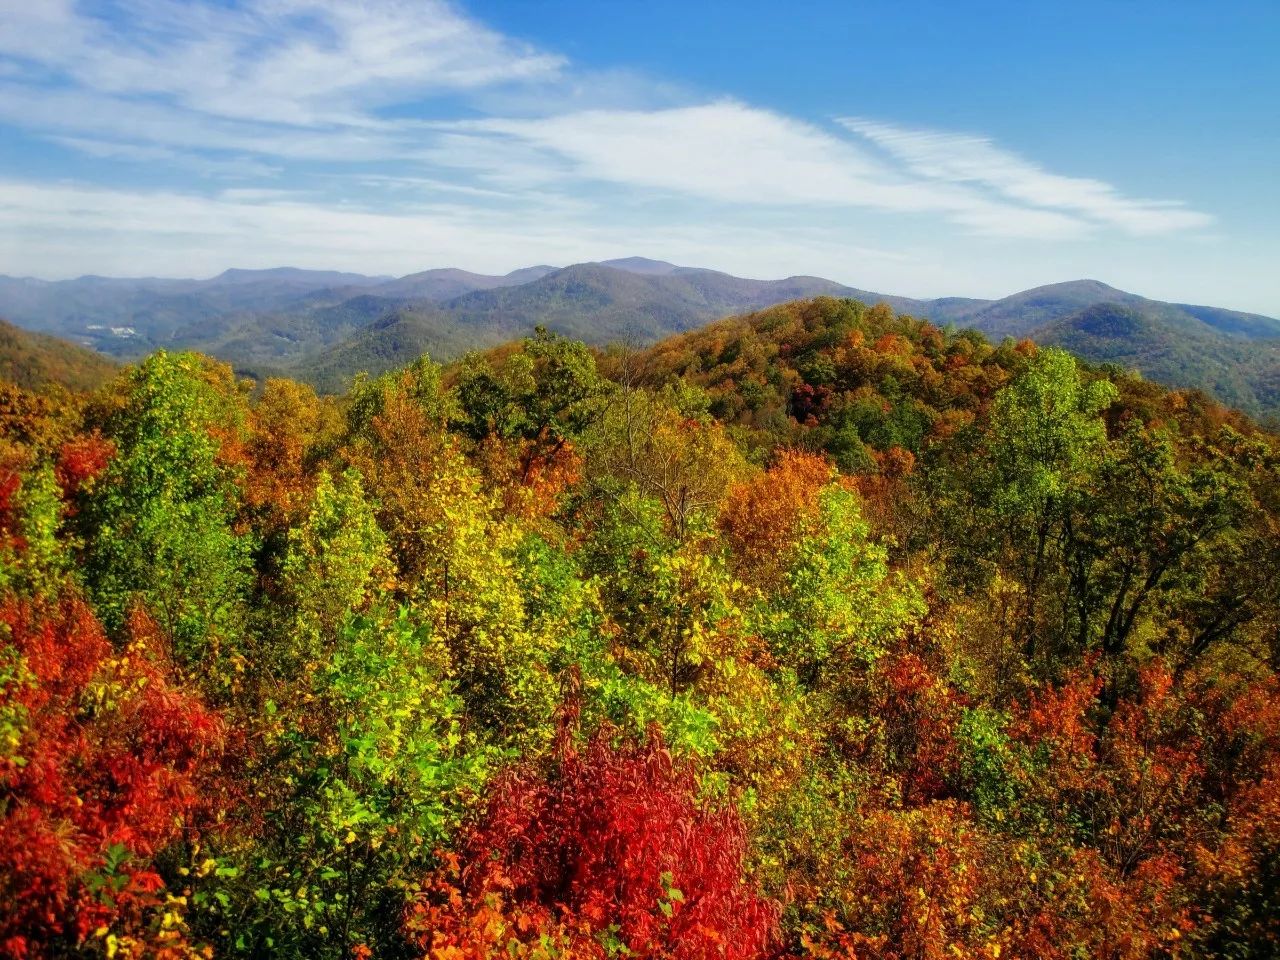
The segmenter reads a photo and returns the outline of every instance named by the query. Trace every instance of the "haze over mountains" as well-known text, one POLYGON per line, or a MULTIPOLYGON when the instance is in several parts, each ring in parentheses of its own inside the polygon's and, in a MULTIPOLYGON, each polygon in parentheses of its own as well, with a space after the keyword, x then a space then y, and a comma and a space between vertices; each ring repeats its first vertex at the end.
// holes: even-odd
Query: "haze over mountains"
POLYGON ((0 276, 0 315, 29 329, 52 334, 124 359, 162 347, 200 350, 226 360, 250 375, 285 372, 334 391, 358 371, 378 372, 407 362, 425 351, 441 360, 525 334, 537 323, 596 345, 624 340, 641 345, 721 317, 816 295, 856 298, 947 325, 975 328, 994 338, 1026 336, 1043 343, 1061 345, 1092 361, 1119 363, 1169 385, 1201 388, 1254 415, 1280 411, 1280 320, 1212 307, 1154 301, 1088 279, 1029 289, 998 300, 951 298, 923 300, 858 289, 819 277, 797 276, 767 282, 637 257, 557 268, 540 264, 495 277, 456 269, 433 269, 397 278, 299 269, 229 270, 209 280, 81 278, 56 282, 0 276))

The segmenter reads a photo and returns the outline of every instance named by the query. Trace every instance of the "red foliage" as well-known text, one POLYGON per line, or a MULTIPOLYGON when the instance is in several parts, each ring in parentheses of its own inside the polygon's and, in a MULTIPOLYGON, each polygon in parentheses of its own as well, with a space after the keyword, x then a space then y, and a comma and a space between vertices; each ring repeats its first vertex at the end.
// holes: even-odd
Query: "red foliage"
POLYGON ((95 433, 90 435, 76 437, 64 443, 60 449, 55 470, 56 479, 65 497, 71 497, 103 472, 116 452, 115 443, 95 433))
POLYGON ((0 957, 44 956, 56 944, 76 944, 100 926, 136 924, 146 908, 159 900, 162 884, 149 859, 179 836, 186 816, 196 803, 196 776, 202 763, 221 743, 221 721, 197 702, 167 684, 162 666, 136 635, 122 651, 114 651, 86 603, 70 597, 48 611, 10 598, 0 606, 0 630, 5 634, 7 663, 16 664, 17 676, 0 689, 0 718, 14 721, 14 737, 0 745, 0 957))
POLYGON ((0 549, 21 550, 25 545, 17 532, 17 517, 14 510, 14 497, 21 488, 22 479, 20 472, 16 469, 0 465, 0 549))
POLYGON ((14 469, 2 469, 0 473, 0 514, 8 514, 12 508, 12 497, 21 486, 21 478, 19 472, 14 469))
POLYGON ((598 737, 581 756, 567 751, 549 777, 524 766, 497 781, 484 817, 463 840, 461 858, 449 858, 408 913, 406 926, 412 940, 432 959, 491 957, 498 951, 533 948, 546 938, 568 957, 602 958, 609 955, 608 944, 622 945, 639 957, 740 960, 762 956, 774 942, 779 910, 744 882, 745 829, 733 809, 700 805, 693 771, 674 764, 659 742, 646 747, 614 748, 598 737))
POLYGON ((872 701, 870 714, 876 718, 883 764, 900 778, 903 803, 916 804, 940 798, 945 794, 947 782, 955 773, 956 753, 954 733, 962 704, 955 691, 915 653, 890 653, 879 662, 871 684, 872 701))
POLYGON ((819 417, 823 416, 831 406, 832 390, 826 386, 813 386, 803 382, 795 388, 792 394, 792 414, 797 422, 816 425, 819 417))

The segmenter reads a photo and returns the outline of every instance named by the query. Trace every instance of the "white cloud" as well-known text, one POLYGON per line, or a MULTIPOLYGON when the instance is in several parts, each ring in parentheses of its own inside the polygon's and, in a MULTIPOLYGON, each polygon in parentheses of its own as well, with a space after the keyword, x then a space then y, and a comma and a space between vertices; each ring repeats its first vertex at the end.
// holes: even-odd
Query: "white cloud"
POLYGON ((850 117, 840 122, 850 130, 872 141, 905 166, 907 170, 929 182, 974 185, 988 188, 1012 202, 1077 214, 1136 235, 1158 234, 1207 226, 1213 219, 1178 202, 1133 199, 1122 195, 1115 187, 1099 180, 1058 175, 995 145, 988 137, 919 130, 850 117))
POLYGON ((646 230, 591 215, 590 207, 547 205, 536 197, 494 210, 461 203, 420 203, 395 213, 331 204, 282 191, 228 190, 210 198, 176 191, 114 190, 71 183, 43 183, 0 179, 0 263, 5 273, 56 278, 88 273, 190 277, 214 275, 230 264, 245 267, 298 266, 403 274, 439 265, 499 273, 540 261, 564 264, 641 253, 762 277, 833 268, 837 274, 850 272, 855 264, 910 264, 902 254, 886 252, 819 229, 804 229, 783 235, 772 229, 741 224, 729 233, 716 224, 658 225, 646 230))
POLYGON ((0 53, 38 66, 63 81, 99 93, 120 96, 155 96, 199 114, 227 119, 314 127, 376 125, 368 111, 408 93, 418 96, 554 77, 564 60, 508 39, 469 18, 441 0, 265 0, 250 7, 172 0, 147 0, 130 4, 124 22, 85 14, 69 0, 0 0, 0 53))
POLYGON ((0 0, 0 121, 96 158, 164 170, 170 183, 187 175, 188 189, 156 193, 71 184, 0 180, 0 272, 215 273, 228 266, 304 265, 405 272, 439 264, 491 269, 642 253, 757 275, 820 271, 861 286, 881 282, 848 265, 855 260, 894 267, 879 274, 897 290, 919 290, 963 270, 935 260, 928 282, 908 275, 922 266, 914 250, 944 237, 958 249, 1023 239, 1054 259, 1110 238, 1196 231, 1211 219, 1177 202, 1132 199, 1104 181, 1058 175, 981 137, 905 129, 864 120, 806 121, 730 99, 690 104, 680 90, 620 71, 589 75, 558 56, 492 31, 446 0, 153 0, 0 0), (873 249, 878 231, 897 233, 898 258, 873 249), (229 178, 246 189, 211 194, 229 178))
POLYGON ((380 132, 359 128, 338 128, 322 131, 243 123, 206 117, 162 103, 118 99, 92 91, 75 89, 51 89, 0 82, 0 120, 44 135, 162 145, 190 150, 234 151, 301 161, 317 160, 359 163, 404 156, 410 148, 389 129, 380 132))
POLYGON ((817 207, 863 207, 881 211, 940 214, 976 232, 995 235, 1060 239, 1088 234, 1089 224, 1068 212, 1035 209, 1024 204, 990 198, 963 185, 920 177, 884 161, 858 143, 813 125, 731 100, 704 105, 651 111, 588 111, 544 118, 480 120, 457 126, 456 148, 470 169, 484 169, 493 177, 511 178, 510 155, 522 154, 517 168, 531 168, 543 179, 550 179, 557 162, 570 164, 566 176, 679 193, 728 204, 817 207), (546 159, 530 165, 528 147, 535 147, 546 159))
MULTIPOLYGON (((124 16, 94 15, 73 0, 0 0, 0 63, 28 65, 27 79, 0 80, 0 118, 95 156, 168 163, 213 176, 248 174, 250 155, 288 161, 342 163, 358 178, 376 164, 402 163, 395 175, 454 181, 459 189, 556 190, 568 197, 588 192, 591 185, 693 197, 721 205, 811 209, 856 208, 944 219, 973 234, 1061 241, 1089 236, 1102 227, 1139 235, 1203 227, 1210 219, 1179 204, 1129 199, 1101 181, 1058 176, 979 137, 910 130, 863 120, 842 120, 848 134, 731 100, 664 108, 567 109, 581 94, 584 82, 561 58, 495 33, 443 0, 268 0, 242 6, 174 0, 133 0, 124 16), (461 122, 380 115, 379 108, 415 102, 442 92, 478 91, 496 86, 543 95, 557 85, 565 95, 546 97, 551 113, 461 122)), ((633 97, 633 78, 620 87, 633 97)))
POLYGON ((90 156, 110 160, 120 160, 170 168, 176 167, 188 170, 198 176, 224 180, 269 179, 278 177, 283 171, 282 167, 244 156, 222 158, 177 150, 163 146, 70 136, 53 138, 56 142, 90 156))

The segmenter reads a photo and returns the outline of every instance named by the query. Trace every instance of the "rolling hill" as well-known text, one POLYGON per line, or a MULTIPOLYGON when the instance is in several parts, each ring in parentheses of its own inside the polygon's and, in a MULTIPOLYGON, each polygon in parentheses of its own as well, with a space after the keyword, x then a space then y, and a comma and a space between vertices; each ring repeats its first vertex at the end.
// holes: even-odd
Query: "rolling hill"
POLYGON ((888 304, 897 311, 945 325, 974 328, 995 339, 1010 336, 1061 345, 1092 361, 1118 363, 1168 385, 1198 387, 1254 415, 1280 411, 1280 320, 1226 310, 1153 301, 1089 279, 1041 287, 995 301, 955 298, 925 300, 888 296, 847 287, 811 276, 769 282, 744 280, 726 274, 634 259, 610 264, 581 264, 548 274, 529 284, 471 292, 446 302, 397 310, 299 366, 296 370, 323 389, 339 389, 353 373, 406 363, 425 350, 440 357, 454 356, 459 346, 483 347, 525 333, 538 324, 591 343, 625 341, 642 344, 695 328, 712 319, 822 294, 888 304), (1128 322, 1106 328, 1103 317, 1124 317, 1128 322))
POLYGON ((126 359, 161 347, 196 349, 232 362, 243 373, 257 376, 284 371, 336 391, 361 369, 375 372, 407 362, 425 351, 444 359, 526 333, 538 324, 596 345, 619 341, 646 344, 726 316, 820 295, 887 303, 893 310, 944 325, 975 328, 993 338, 1026 337, 1066 346, 1089 360, 1123 364, 1165 384, 1200 387, 1255 415, 1280 412, 1280 320, 1213 307, 1156 301, 1088 279, 1041 286, 996 300, 958 298, 916 299, 863 290, 811 275, 763 281, 638 256, 558 268, 542 265, 491 276, 447 267, 396 278, 297 269, 229 270, 209 280, 116 279, 91 277, 55 282, 0 277, 0 312, 28 329, 51 333, 126 359))
POLYGON ((86 390, 96 388, 112 376, 118 366, 112 360, 91 350, 48 335, 23 330, 0 319, 0 379, 30 390, 42 390, 54 383, 72 390, 86 390))
POLYGON ((1140 371, 1151 380, 1165 384, 1199 388, 1227 404, 1255 415, 1280 411, 1280 340, 1246 340, 1194 329, 1161 318, 1161 312, 1127 304, 1108 302, 1093 305, 1033 330, 1029 337, 1039 343, 1059 346, 1094 362, 1113 364, 1140 371))
POLYGON ((476 290, 439 304, 412 304, 393 310, 343 342, 332 346, 298 367, 298 373, 324 389, 339 389, 355 372, 405 364, 424 351, 443 357, 454 356, 463 349, 486 346, 528 333, 537 324, 596 345, 619 341, 642 344, 697 327, 713 319, 797 299, 823 295, 905 303, 901 298, 887 298, 815 277, 795 277, 774 281, 747 280, 715 271, 684 267, 640 258, 575 265, 543 275, 529 283, 476 290))
POLYGON ((268 270, 229 270, 209 280, 123 279, 88 276, 60 281, 0 277, 0 314, 28 329, 48 333, 121 357, 137 356, 184 339, 179 333, 231 317, 285 310, 319 291, 369 286, 389 280, 335 272, 283 268, 268 270))

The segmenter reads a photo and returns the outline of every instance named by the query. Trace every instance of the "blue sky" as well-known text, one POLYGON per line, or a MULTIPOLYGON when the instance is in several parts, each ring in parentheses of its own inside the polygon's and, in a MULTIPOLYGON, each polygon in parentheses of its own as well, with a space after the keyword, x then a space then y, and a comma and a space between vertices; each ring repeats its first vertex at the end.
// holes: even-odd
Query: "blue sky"
POLYGON ((1052 3, 858 2, 471 0, 0 0, 0 272, 54 278, 83 274, 209 276, 227 267, 292 265, 396 275, 445 264, 488 272, 638 254, 764 278, 811 272, 872 290, 903 294, 997 296, 1042 283, 1090 276, 1145 295, 1280 314, 1280 4, 1178 0, 1052 3))

